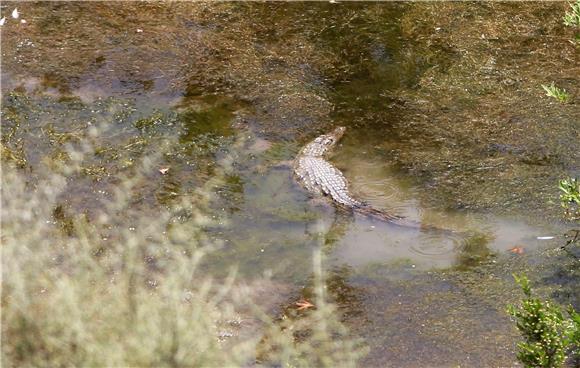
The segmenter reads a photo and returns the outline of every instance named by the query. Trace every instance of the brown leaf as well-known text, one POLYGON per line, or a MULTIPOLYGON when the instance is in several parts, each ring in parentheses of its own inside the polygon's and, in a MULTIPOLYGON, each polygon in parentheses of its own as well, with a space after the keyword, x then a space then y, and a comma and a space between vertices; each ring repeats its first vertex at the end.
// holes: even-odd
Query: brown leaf
POLYGON ((524 247, 522 246, 514 246, 514 247, 509 249, 508 251, 515 254, 523 254, 524 252, 524 247))

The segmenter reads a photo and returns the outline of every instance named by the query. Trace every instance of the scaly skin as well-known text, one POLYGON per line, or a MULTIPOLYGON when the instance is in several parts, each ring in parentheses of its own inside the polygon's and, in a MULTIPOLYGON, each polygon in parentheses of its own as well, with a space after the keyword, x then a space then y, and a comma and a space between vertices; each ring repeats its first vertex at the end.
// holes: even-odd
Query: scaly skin
POLYGON ((330 133, 318 137, 303 148, 298 155, 294 163, 294 171, 300 183, 310 192, 314 194, 322 194, 331 197, 335 203, 341 207, 403 226, 412 227, 422 227, 419 223, 402 219, 404 218, 374 208, 364 202, 357 200, 351 196, 348 187, 348 183, 342 172, 322 157, 338 142, 343 135, 346 129, 345 127, 339 127, 330 133))

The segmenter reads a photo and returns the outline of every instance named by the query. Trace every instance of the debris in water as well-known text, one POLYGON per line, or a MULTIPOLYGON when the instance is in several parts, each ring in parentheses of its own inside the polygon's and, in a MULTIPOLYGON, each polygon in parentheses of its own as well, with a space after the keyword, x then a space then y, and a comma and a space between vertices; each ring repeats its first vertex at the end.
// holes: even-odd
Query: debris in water
POLYGON ((296 302, 297 307, 298 306, 297 310, 301 310, 308 309, 314 307, 314 305, 305 299, 299 300, 301 301, 296 302))
POLYGON ((524 247, 522 246, 514 246, 514 247, 509 249, 510 252, 516 254, 523 254, 524 252, 524 247))

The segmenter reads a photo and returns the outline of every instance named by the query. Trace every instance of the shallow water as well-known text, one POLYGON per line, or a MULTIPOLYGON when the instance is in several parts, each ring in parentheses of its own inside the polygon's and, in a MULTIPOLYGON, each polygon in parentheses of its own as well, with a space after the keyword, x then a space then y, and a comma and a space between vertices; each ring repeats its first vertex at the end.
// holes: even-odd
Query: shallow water
POLYGON ((139 187, 134 203, 151 212, 186 197, 220 173, 224 176, 212 186, 211 212, 225 225, 210 228, 207 233, 224 245, 205 260, 206 272, 220 278, 236 266, 242 280, 268 276, 299 291, 311 281, 311 251, 320 245, 321 233, 330 289, 354 333, 367 338, 372 349, 366 363, 373 365, 512 365, 515 334, 504 313, 506 296, 512 297, 511 271, 544 262, 544 251, 559 244, 559 236, 572 225, 562 221, 557 196, 557 178, 578 173, 578 111, 573 105, 555 106, 534 91, 534 84, 544 83, 535 70, 549 70, 550 77, 577 91, 574 66, 546 68, 557 47, 545 48, 545 39, 560 43, 564 56, 570 58, 566 40, 553 41, 563 30, 557 25, 561 4, 535 4, 535 13, 523 5, 446 3, 439 5, 413 3, 347 4, 138 4, 110 6, 100 4, 18 4, 27 25, 9 23, 2 28, 2 144, 4 156, 33 178, 42 167, 62 159, 65 145, 87 136, 91 126, 104 126, 104 134, 96 140, 98 148, 61 202, 68 212, 90 212, 114 185, 116 176, 127 173, 140 159, 167 146, 157 168, 168 168, 166 176, 153 171, 139 187), (374 206, 453 233, 403 228, 336 210, 327 199, 314 198, 294 181, 290 163, 304 143, 340 124, 348 129, 329 160, 345 173, 353 193, 374 206), (523 27, 524 49, 515 51, 512 27, 523 27), (503 12, 531 17, 515 21, 497 16, 503 12), (539 61, 525 55, 528 48, 543 56, 539 61), (523 247, 524 256, 509 252, 513 247, 523 247), (461 24, 454 25, 454 13, 462 12, 461 24))

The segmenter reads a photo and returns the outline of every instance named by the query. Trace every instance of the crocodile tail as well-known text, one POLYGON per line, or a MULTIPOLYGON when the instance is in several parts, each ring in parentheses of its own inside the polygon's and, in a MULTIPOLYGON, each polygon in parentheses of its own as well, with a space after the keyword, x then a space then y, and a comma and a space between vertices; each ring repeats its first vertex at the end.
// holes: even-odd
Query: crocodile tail
POLYGON ((395 225, 409 228, 422 229, 430 229, 431 227, 427 225, 424 225, 419 222, 411 220, 405 217, 397 215, 381 210, 368 206, 363 206, 361 207, 355 208, 355 211, 369 217, 384 221, 391 223, 395 225))
POLYGON ((369 206, 363 206, 354 208, 355 211, 369 217, 388 222, 394 225, 408 228, 432 231, 438 232, 452 236, 457 236, 465 233, 455 231, 450 229, 442 228, 431 225, 427 225, 417 221, 411 220, 402 216, 392 214, 385 211, 379 210, 369 206))

